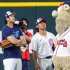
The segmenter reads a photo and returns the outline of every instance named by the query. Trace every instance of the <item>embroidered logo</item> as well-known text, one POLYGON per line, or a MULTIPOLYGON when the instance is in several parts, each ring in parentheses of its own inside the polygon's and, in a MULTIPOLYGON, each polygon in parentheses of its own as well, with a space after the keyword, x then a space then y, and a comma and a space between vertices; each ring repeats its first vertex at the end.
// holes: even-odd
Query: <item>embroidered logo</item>
POLYGON ((50 37, 49 42, 50 46, 53 46, 53 39, 51 38, 50 37))
POLYGON ((13 32, 12 35, 16 38, 20 37, 19 36, 19 31, 15 31, 17 32, 13 32))

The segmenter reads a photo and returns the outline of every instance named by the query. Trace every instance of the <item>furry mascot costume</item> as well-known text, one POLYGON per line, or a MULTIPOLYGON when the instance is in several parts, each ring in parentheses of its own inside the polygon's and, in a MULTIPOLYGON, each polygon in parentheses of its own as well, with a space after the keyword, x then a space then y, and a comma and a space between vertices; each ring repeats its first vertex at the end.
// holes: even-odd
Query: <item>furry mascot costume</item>
POLYGON ((56 47, 54 53, 54 55, 52 59, 54 64, 55 70, 70 70, 70 1, 66 1, 68 2, 64 2, 58 9, 53 11, 52 14, 53 17, 55 17, 56 27, 55 27, 58 34, 57 33, 56 40, 54 42, 54 43, 56 47))

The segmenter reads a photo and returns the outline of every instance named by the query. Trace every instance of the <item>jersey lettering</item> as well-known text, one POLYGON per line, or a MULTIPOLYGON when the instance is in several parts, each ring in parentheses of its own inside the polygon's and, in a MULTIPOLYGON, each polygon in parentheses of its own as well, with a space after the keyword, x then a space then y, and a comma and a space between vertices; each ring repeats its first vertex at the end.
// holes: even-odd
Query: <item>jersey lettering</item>
POLYGON ((62 47, 67 47, 67 41, 64 40, 66 39, 59 40, 59 43, 57 44, 62 45, 64 46, 62 47))

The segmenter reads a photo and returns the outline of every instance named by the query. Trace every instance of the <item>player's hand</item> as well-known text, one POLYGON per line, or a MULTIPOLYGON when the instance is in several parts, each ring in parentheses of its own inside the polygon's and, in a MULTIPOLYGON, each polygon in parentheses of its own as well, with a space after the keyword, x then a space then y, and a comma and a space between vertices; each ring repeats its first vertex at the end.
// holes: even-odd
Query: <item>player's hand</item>
POLYGON ((36 70, 40 70, 40 66, 38 63, 36 64, 35 65, 36 70))
POLYGON ((17 43, 14 45, 18 46, 21 46, 21 40, 17 40, 17 43))
POLYGON ((26 44, 26 40, 24 36, 20 36, 21 44, 21 45, 25 45, 26 44))
POLYGON ((56 37, 53 41, 54 43, 55 48, 57 46, 59 41, 58 41, 56 37))

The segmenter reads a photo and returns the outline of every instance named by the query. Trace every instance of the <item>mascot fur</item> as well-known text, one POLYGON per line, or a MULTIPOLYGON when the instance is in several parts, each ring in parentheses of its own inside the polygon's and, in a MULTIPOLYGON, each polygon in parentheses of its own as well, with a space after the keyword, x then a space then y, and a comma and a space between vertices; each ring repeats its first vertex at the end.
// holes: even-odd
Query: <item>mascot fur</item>
POLYGON ((59 8, 58 6, 58 9, 53 11, 52 14, 53 17, 55 17, 56 27, 55 28, 57 32, 56 40, 54 42, 56 48, 55 49, 54 54, 52 59, 54 64, 55 70, 70 70, 70 1, 66 1, 68 2, 64 2, 59 8))

